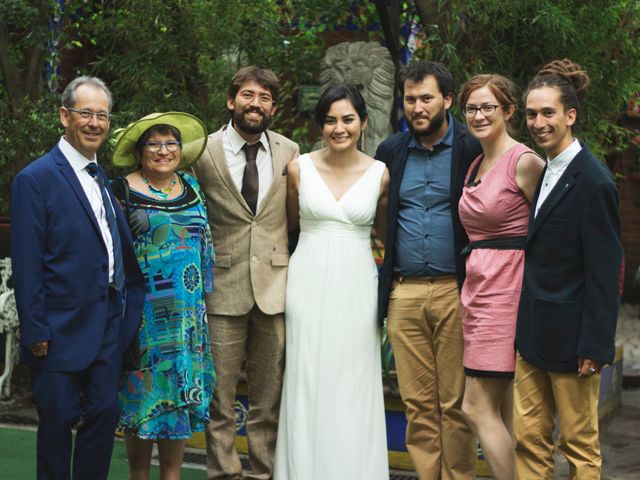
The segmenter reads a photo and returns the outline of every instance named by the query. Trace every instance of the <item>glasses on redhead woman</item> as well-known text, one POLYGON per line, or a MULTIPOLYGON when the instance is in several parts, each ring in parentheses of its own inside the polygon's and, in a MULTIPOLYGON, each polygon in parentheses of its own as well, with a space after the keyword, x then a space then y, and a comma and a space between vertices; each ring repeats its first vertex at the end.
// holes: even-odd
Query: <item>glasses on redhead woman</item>
POLYGON ((489 104, 484 104, 479 106, 473 105, 467 105, 463 107, 462 111, 465 117, 470 118, 474 118, 476 114, 479 110, 483 116, 488 117, 494 114, 496 110, 501 105, 489 104))

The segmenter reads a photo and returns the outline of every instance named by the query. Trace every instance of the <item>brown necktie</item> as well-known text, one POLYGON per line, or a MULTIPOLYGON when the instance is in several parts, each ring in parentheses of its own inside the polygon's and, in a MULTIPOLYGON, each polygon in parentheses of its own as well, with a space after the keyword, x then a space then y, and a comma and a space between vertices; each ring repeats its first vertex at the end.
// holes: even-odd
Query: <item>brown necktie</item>
POLYGON ((260 147, 260 141, 252 145, 245 143, 243 150, 245 151, 246 165, 244 170, 241 193, 254 215, 255 215, 257 208, 258 190, 259 186, 258 175, 258 171, 256 163, 257 154, 260 147))

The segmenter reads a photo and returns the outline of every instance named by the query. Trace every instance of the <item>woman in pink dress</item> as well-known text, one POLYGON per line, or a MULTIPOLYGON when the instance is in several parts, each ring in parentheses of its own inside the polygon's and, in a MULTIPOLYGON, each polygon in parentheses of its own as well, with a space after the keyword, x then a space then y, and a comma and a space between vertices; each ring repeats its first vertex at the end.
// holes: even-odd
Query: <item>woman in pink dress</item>
POLYGON ((499 480, 514 480, 514 447, 512 431, 513 381, 515 366, 514 336, 524 263, 524 248, 529 220, 530 204, 544 166, 543 160, 527 147, 514 139, 509 132, 509 124, 514 118, 517 90, 513 82, 501 76, 484 74, 473 77, 463 85, 459 100, 469 130, 481 143, 484 152, 470 165, 459 207, 460 217, 470 239, 466 252, 466 278, 460 295, 463 307, 464 364, 466 379, 462 410, 469 425, 476 434, 495 478, 499 480))

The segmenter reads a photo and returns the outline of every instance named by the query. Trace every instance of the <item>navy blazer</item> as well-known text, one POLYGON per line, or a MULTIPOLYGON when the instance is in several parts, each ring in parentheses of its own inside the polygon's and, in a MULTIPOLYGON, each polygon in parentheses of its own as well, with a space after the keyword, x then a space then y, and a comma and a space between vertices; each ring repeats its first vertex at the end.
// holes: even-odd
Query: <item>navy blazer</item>
MULTIPOLYGON (((389 299, 394 274, 397 222, 399 207, 399 194, 408 155, 408 146, 412 137, 413 132, 403 132, 395 134, 380 144, 375 154, 375 158, 385 163, 390 173, 390 179, 386 234, 384 263, 379 277, 378 308, 379 323, 382 324, 387 314, 389 299)), ((454 251, 456 255, 456 274, 460 288, 465 278, 465 259, 459 254, 464 246, 468 243, 468 238, 459 218, 458 205, 462 193, 465 177, 471 163, 482 151, 480 144, 453 116, 449 116, 453 123, 453 134, 454 138, 452 146, 450 190, 454 246, 454 251)))
MULTIPOLYGON (((75 173, 57 144, 49 153, 31 163, 15 177, 12 188, 11 223, 11 249, 15 295, 20 322, 21 344, 25 346, 43 341, 49 341, 48 354, 44 357, 36 357, 23 347, 23 360, 28 364, 42 369, 60 371, 79 371, 87 368, 99 352, 108 315, 109 296, 108 253, 91 206, 75 173)), ((123 353, 132 341, 139 325, 144 297, 144 281, 133 250, 130 231, 107 181, 108 191, 113 203, 121 239, 126 278, 126 287, 123 323, 121 330, 121 345, 123 353)))
MULTIPOLYGON (((612 363, 615 355, 615 333, 620 299, 619 290, 619 275, 623 252, 621 242, 621 220, 617 187, 609 170, 584 146, 568 166, 542 205, 534 219, 532 206, 525 255, 524 277, 517 324, 516 347, 523 359, 541 369, 558 372, 577 372, 579 356, 605 363, 612 363)), ((543 174, 532 204, 536 205, 544 175, 543 174)))

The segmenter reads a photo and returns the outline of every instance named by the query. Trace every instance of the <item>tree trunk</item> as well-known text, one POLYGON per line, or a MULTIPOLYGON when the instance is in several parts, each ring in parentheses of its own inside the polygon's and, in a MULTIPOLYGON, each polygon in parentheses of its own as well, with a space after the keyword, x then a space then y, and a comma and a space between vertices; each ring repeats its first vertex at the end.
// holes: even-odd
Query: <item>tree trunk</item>
MULTIPOLYGON (((379 18, 382 26, 387 49, 389 50, 395 68, 396 78, 400 68, 400 61, 399 57, 400 49, 400 18, 402 11, 402 1, 396 0, 384 1, 386 0, 376 0, 375 3, 379 18)), ((394 88, 393 108, 392 108, 390 121, 394 132, 396 131, 397 117, 398 88, 394 88)))
POLYGON ((7 95, 9 110, 14 114, 17 106, 16 99, 19 97, 18 90, 21 83, 18 68, 10 62, 6 28, 3 25, 0 29, 0 71, 2 74, 2 79, 4 88, 7 95))

